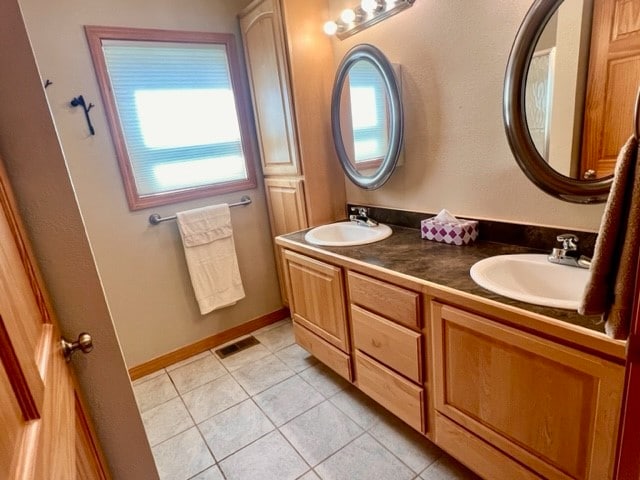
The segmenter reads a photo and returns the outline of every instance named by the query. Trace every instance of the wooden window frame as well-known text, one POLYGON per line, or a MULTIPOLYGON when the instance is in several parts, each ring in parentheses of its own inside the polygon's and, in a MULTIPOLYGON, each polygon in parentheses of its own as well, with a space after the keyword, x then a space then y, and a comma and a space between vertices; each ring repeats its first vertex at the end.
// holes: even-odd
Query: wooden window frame
POLYGON ((129 207, 131 211, 253 188, 257 186, 255 167, 256 155, 253 130, 249 115, 250 104, 246 86, 241 73, 234 35, 227 33, 195 32, 119 27, 85 26, 85 34, 88 42, 110 129, 129 207), (190 187, 146 195, 140 195, 137 189, 133 171, 114 97, 102 49, 103 40, 151 41, 177 43, 195 43, 224 45, 226 49, 231 83, 234 95, 240 130, 241 144, 248 178, 213 184, 190 187))

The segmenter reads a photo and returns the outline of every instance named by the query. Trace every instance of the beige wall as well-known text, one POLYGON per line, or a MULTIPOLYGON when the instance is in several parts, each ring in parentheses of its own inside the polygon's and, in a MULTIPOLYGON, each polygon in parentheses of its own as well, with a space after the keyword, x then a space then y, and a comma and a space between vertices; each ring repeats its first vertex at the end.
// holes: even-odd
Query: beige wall
MULTIPOLYGON (((369 192, 347 184, 347 201, 417 211, 436 212, 445 207, 456 215, 597 231, 603 209, 602 205, 576 205, 557 200, 539 190, 523 174, 514 160, 508 145, 502 121, 502 92, 505 68, 514 37, 531 1, 515 2, 508 0, 477 1, 459 0, 435 1, 417 0, 411 8, 345 40, 335 40, 336 66, 348 49, 359 43, 370 43, 381 49, 392 62, 401 64, 405 109, 405 163, 381 189, 369 192)), ((356 5, 356 0, 330 0, 332 17, 336 17, 342 8, 356 5)))
POLYGON ((192 0, 186 3, 175 0, 57 0, 53 2, 38 0, 19 0, 40 71, 54 83, 46 92, 109 306, 128 367, 134 366, 175 349, 281 308, 264 194, 262 188, 134 212, 128 209, 96 79, 83 29, 83 25, 105 25, 235 33, 240 44, 236 14, 248 2, 244 0, 192 0), (247 297, 233 306, 201 317, 194 299, 175 221, 151 227, 146 220, 152 211, 169 216, 178 211, 216 203, 237 201, 244 194, 249 194, 254 202, 249 207, 232 208, 232 220, 240 268, 247 297), (96 131, 96 136, 89 136, 82 112, 69 106, 69 100, 80 94, 96 105, 91 114, 96 131))

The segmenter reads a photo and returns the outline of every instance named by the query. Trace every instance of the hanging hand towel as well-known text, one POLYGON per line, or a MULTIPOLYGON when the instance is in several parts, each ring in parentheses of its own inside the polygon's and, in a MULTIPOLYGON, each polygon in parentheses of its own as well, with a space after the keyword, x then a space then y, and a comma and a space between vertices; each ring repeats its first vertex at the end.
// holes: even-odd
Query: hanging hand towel
POLYGON ((624 339, 628 336, 633 303, 635 274, 640 243, 640 226, 638 222, 640 215, 640 170, 638 166, 638 141, 632 136, 623 147, 617 159, 612 185, 603 216, 591 266, 591 276, 585 290, 581 304, 578 310, 580 314, 603 314, 606 333, 613 338, 624 339))
POLYGON ((177 213, 177 221, 183 244, 187 263, 193 287, 200 311, 203 315, 217 309, 232 305, 245 296, 238 266, 233 237, 229 207, 226 203, 177 213))

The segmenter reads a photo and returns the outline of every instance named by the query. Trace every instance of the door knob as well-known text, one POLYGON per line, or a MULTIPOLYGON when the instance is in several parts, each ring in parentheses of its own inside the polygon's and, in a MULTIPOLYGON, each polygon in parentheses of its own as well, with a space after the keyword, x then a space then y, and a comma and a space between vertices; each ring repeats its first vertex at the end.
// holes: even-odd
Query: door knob
POLYGON ((78 350, 81 350, 85 354, 90 352, 93 350, 93 346, 92 339, 91 335, 85 332, 79 335, 77 341, 73 342, 69 342, 63 336, 60 340, 63 354, 67 362, 69 362, 73 353, 78 350))
POLYGON ((595 179, 596 177, 596 171, 592 169, 589 169, 584 172, 583 177, 585 179, 595 179))

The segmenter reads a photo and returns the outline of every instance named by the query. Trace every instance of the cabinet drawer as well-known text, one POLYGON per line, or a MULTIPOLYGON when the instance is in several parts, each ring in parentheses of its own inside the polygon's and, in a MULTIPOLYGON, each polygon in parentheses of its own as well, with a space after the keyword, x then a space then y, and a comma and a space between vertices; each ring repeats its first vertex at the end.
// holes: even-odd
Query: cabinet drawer
POLYGON ((416 293, 397 286, 352 272, 348 272, 348 283, 351 302, 399 323, 413 329, 420 329, 420 295, 416 293))
POLYGON ((354 354, 356 374, 356 386, 366 394, 420 432, 424 433, 425 429, 424 412, 424 389, 419 387, 387 368, 356 350, 354 354))
POLYGON ((296 342, 320 361, 349 381, 352 382, 351 366, 349 356, 295 322, 293 322, 293 329, 296 342))
POLYGON ((384 318, 367 311, 353 304, 351 310, 353 341, 355 347, 417 383, 422 383, 422 335, 418 333, 398 325, 384 318))

